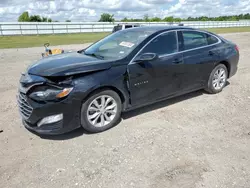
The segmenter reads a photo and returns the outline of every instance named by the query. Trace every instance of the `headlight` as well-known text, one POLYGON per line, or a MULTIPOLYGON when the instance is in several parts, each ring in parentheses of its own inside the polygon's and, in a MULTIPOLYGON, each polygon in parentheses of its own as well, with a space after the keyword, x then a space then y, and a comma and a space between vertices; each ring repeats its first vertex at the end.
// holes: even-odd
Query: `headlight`
POLYGON ((31 98, 38 101, 47 101, 63 98, 69 95, 69 94, 72 90, 74 88, 65 88, 61 90, 55 89, 48 89, 44 91, 37 91, 30 94, 30 98, 31 98))

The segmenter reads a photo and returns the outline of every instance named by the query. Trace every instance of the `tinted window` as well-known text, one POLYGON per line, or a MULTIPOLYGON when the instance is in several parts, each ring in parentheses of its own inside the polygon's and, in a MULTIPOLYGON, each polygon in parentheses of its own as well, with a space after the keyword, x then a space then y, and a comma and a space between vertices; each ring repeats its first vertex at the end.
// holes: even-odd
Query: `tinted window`
POLYGON ((186 50, 192 49, 195 48, 202 47, 208 45, 207 36, 207 34, 205 33, 194 31, 183 31, 184 48, 186 50))
POLYGON ((214 44, 218 42, 218 39, 215 37, 211 35, 207 34, 207 38, 208 42, 209 45, 214 44))
POLYGON ((132 28, 132 25, 125 25, 125 29, 130 28, 132 28))
POLYGON ((143 49, 142 53, 155 53, 159 55, 168 54, 170 54, 178 51, 176 35, 176 32, 168 32, 159 36, 152 41, 143 49))

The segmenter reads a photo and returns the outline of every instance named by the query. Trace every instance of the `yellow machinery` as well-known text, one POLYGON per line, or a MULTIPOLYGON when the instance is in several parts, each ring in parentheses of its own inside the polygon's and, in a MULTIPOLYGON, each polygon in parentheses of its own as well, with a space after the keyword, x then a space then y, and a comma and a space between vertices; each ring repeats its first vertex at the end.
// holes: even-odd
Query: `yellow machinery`
POLYGON ((65 52, 64 51, 63 49, 49 49, 50 44, 49 43, 45 43, 44 45, 45 49, 45 53, 42 53, 42 57, 46 57, 57 54, 61 54, 65 52))

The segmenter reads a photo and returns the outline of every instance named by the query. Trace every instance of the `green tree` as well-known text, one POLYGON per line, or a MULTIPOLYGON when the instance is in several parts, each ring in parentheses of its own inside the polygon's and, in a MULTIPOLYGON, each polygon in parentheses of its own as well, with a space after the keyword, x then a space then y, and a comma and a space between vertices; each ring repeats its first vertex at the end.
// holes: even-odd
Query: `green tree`
POLYGON ((48 18, 44 17, 42 17, 42 22, 47 22, 48 20, 48 18))
POLYGON ((236 16, 232 16, 231 19, 231 21, 235 21, 239 20, 236 16))
POLYGON ((28 15, 30 14, 26 11, 27 12, 24 12, 19 16, 18 21, 21 22, 52 22, 52 21, 51 19, 46 17, 42 17, 39 15, 28 15))
POLYGON ((108 13, 104 13, 102 14, 101 15, 101 16, 99 20, 99 22, 114 22, 115 21, 114 17, 115 16, 108 13))
POLYGON ((200 19, 198 20, 204 21, 208 21, 210 19, 207 17, 203 16, 197 19, 200 19))
POLYGON ((174 17, 172 16, 168 17, 166 17, 165 16, 164 21, 169 22, 174 22, 174 17))
POLYGON ((126 17, 121 20, 123 22, 128 22, 130 20, 126 17))
POLYGON ((160 22, 161 20, 162 19, 158 17, 154 17, 149 20, 152 22, 160 22))
POLYGON ((145 22, 149 22, 150 20, 148 14, 145 14, 143 18, 143 19, 145 22))
POLYGON ((30 20, 29 14, 26 10, 26 12, 24 12, 19 16, 18 21, 19 22, 29 22, 30 20))
POLYGON ((246 19, 250 19, 250 14, 248 13, 244 15, 243 18, 246 19))
POLYGON ((31 15, 30 18, 30 22, 42 22, 42 20, 40 16, 38 15, 31 15))
POLYGON ((174 18, 174 22, 181 22, 183 20, 180 18, 174 18))

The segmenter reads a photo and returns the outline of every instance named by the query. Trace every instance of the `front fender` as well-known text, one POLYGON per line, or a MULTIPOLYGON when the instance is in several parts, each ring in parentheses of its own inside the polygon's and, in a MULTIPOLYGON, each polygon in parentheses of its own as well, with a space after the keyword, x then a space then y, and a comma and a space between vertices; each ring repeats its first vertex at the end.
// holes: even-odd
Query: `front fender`
POLYGON ((83 76, 79 76, 79 77, 74 79, 75 90, 76 98, 81 99, 81 103, 82 102, 87 99, 90 94, 99 89, 105 88, 109 88, 115 90, 120 95, 123 102, 123 110, 125 110, 129 107, 130 103, 129 91, 127 85, 128 87, 128 78, 126 69, 127 65, 123 65, 121 66, 117 66, 110 69, 83 76))

